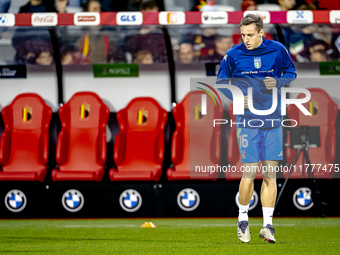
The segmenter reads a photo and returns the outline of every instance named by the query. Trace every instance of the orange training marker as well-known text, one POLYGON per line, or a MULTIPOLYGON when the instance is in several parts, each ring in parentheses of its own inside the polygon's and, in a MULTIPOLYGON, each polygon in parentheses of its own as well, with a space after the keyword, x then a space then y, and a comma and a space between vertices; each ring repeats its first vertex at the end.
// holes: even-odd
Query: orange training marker
POLYGON ((146 222, 142 224, 141 227, 142 228, 156 228, 157 226, 151 222, 146 222))

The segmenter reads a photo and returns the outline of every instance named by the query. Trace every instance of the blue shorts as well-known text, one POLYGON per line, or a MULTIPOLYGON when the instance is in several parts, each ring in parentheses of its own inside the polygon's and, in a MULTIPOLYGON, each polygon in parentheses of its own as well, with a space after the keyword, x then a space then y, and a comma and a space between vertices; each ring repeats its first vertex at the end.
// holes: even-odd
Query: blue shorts
POLYGON ((237 128, 237 135, 238 141, 242 162, 243 163, 248 163, 270 160, 278 161, 283 159, 282 142, 282 127, 278 127, 274 128, 265 129, 255 128, 237 128))

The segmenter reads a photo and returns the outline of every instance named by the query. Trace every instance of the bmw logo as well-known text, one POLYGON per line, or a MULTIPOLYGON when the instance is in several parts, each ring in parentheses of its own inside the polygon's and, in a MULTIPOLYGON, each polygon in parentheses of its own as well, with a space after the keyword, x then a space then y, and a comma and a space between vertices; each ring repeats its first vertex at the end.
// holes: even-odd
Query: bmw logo
MULTIPOLYGON (((254 190, 251 200, 249 204, 249 210, 250 210, 254 209, 257 205, 259 200, 258 197, 258 196, 255 190, 254 190)), ((236 194, 235 201, 237 205, 238 207, 239 205, 239 192, 236 194)))
POLYGON ((121 194, 119 199, 120 205, 122 208, 124 210, 128 212, 134 212, 138 210, 141 207, 142 203, 142 198, 139 192, 135 190, 131 189, 127 189, 129 190, 126 190, 121 194))
POLYGON ((5 197, 5 204, 8 210, 16 213, 22 211, 26 207, 27 201, 25 194, 22 191, 18 190, 12 190, 8 192, 5 197))
POLYGON ((7 17, 4 15, 0 15, 0 25, 5 25, 7 22, 7 17))
POLYGON ((295 191, 295 192, 293 196, 293 202, 296 207, 301 210, 309 210, 314 204, 312 200, 312 190, 306 187, 302 187, 295 191))
POLYGON ((63 194, 62 199, 62 204, 64 208, 65 209, 70 212, 77 212, 82 209, 82 208, 84 204, 84 198, 82 194, 82 193, 77 190, 73 189, 70 189, 63 194))
POLYGON ((178 196, 177 197, 177 201, 178 205, 182 210, 187 211, 192 211, 196 209, 199 206, 200 202, 200 197, 198 193, 193 189, 190 188, 186 188, 179 192, 178 196))

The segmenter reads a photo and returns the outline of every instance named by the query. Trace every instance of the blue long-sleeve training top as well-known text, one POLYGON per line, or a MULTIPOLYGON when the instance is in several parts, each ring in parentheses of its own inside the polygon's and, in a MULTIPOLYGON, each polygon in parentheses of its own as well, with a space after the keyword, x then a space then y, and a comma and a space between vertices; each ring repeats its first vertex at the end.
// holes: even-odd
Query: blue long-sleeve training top
MULTIPOLYGON (((246 109, 244 115, 237 115, 237 123, 246 123, 246 125, 238 124, 237 127, 248 127, 248 121, 252 119, 258 119, 263 120, 264 125, 259 121, 251 121, 251 126, 261 126, 261 128, 267 128, 281 126, 280 121, 266 121, 266 119, 275 119, 282 120, 281 111, 281 93, 280 88, 292 82, 297 76, 295 68, 290 56, 285 47, 279 42, 268 40, 263 38, 262 44, 258 47, 249 51, 243 43, 233 46, 225 55, 221 62, 216 83, 221 84, 225 84, 229 83, 236 86, 241 89, 244 95, 248 95, 247 88, 252 86, 253 92, 253 105, 256 110, 266 110, 271 108, 272 104, 272 90, 267 89, 263 81, 267 76, 275 78, 278 89, 278 104, 276 109, 272 114, 264 116, 253 114, 250 110, 246 109)), ((226 88, 218 88, 227 98, 233 100, 231 92, 226 88)))

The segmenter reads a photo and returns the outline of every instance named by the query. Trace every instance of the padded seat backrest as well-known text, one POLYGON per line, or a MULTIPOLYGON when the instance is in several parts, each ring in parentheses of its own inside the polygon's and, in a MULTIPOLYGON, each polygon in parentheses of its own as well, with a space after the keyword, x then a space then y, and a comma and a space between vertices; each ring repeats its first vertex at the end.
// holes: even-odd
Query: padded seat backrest
POLYGON ((61 146, 67 153, 63 159, 59 158, 60 170, 79 171, 94 171, 100 166, 104 166, 106 157, 106 125, 109 113, 109 109, 95 93, 89 92, 79 92, 72 96, 68 103, 64 104, 59 110, 59 114, 62 125, 62 131, 66 138, 57 143, 62 143, 61 146))
POLYGON ((194 91, 187 94, 181 103, 177 104, 173 110, 173 114, 176 124, 176 129, 173 134, 172 141, 171 158, 174 165, 174 169, 167 170, 168 180, 185 179, 216 179, 219 173, 217 171, 212 174, 206 171, 207 167, 215 166, 220 163, 221 143, 220 125, 213 127, 214 119, 221 119, 223 115, 223 109, 218 99, 214 101, 205 91, 194 91), (207 102, 202 104, 202 102, 207 102))
POLYGON ((39 95, 31 93, 18 95, 10 105, 6 106, 2 111, 2 115, 5 126, 5 130, 1 137, 1 150, 0 161, 3 168, 3 172, 38 172, 45 171, 47 163, 48 157, 49 129, 50 119, 51 121, 52 110, 39 95))
POLYGON ((144 97, 132 99, 128 106, 117 113, 117 118, 121 132, 117 135, 114 156, 118 171, 123 164, 126 170, 130 169, 133 170, 144 169, 145 171, 148 167, 155 168, 151 165, 161 165, 164 158, 164 130, 167 119, 167 113, 153 98, 144 97))

